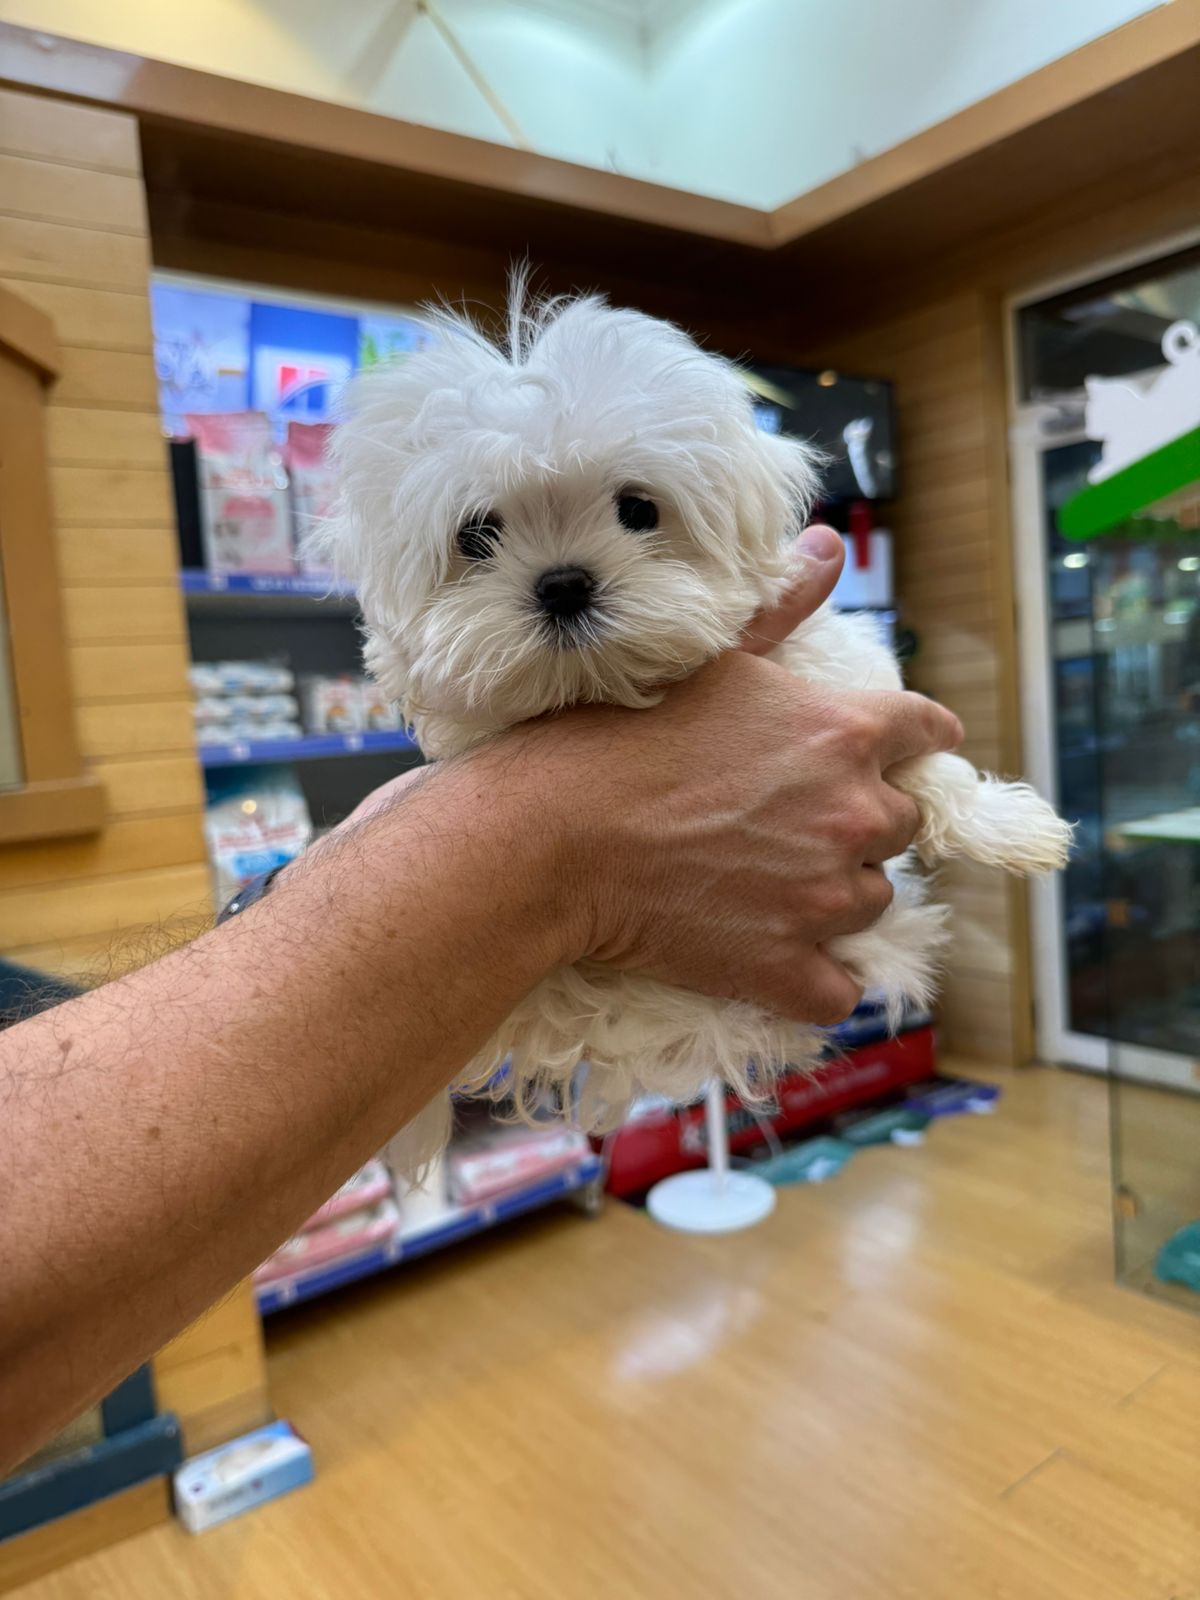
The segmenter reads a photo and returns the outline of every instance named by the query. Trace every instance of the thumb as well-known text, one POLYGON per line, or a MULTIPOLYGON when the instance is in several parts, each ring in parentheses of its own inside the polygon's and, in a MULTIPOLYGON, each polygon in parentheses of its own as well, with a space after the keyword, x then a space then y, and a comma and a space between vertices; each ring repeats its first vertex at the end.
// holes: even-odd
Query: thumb
POLYGON ((796 571, 775 605, 756 614, 747 625, 740 647, 744 652, 764 656, 790 636, 797 626, 816 611, 829 597, 841 573, 845 558, 845 548, 841 536, 826 525, 814 524, 800 536, 795 547, 796 571))

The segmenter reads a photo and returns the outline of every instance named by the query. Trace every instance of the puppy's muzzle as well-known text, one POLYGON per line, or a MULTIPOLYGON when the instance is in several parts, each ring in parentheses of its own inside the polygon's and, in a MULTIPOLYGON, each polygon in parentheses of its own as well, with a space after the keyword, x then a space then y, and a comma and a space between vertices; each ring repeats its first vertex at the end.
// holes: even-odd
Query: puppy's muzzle
POLYGON ((538 605, 545 615, 559 621, 568 621, 582 615, 591 605, 596 589, 596 582, 591 573, 580 567, 559 567, 543 572, 535 582, 534 591, 538 605))

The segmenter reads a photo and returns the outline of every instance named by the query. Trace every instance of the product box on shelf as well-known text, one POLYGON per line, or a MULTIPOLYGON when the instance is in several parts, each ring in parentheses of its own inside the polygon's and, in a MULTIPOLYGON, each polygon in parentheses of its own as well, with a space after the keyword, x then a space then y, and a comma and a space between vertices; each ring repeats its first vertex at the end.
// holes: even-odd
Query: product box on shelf
POLYGON ((567 1168, 589 1154, 590 1147, 584 1134, 558 1123, 537 1127, 493 1122, 456 1139, 447 1150, 446 1161, 450 1197, 459 1204, 476 1204, 567 1168))
POLYGON ((390 1173, 381 1158, 373 1158, 347 1180, 336 1193, 317 1210, 304 1226, 306 1230, 320 1227, 348 1213, 368 1207, 392 1195, 392 1181, 390 1173))
POLYGON ((189 683, 196 696, 221 696, 289 694, 295 687, 295 676, 285 660, 219 660, 194 662, 189 669, 189 683))
POLYGON ((359 680, 349 675, 337 676, 311 675, 302 679, 301 690, 305 727, 313 734, 337 733, 341 734, 362 731, 365 725, 363 703, 359 680))
POLYGON ((390 1195, 370 1205, 338 1216, 320 1225, 307 1227, 288 1240, 253 1272, 256 1287, 308 1271, 393 1238, 399 1228, 400 1212, 390 1195))
POLYGON ((400 731, 403 726, 399 705, 388 699, 381 689, 370 680, 362 679, 359 686, 363 729, 370 731, 400 731))

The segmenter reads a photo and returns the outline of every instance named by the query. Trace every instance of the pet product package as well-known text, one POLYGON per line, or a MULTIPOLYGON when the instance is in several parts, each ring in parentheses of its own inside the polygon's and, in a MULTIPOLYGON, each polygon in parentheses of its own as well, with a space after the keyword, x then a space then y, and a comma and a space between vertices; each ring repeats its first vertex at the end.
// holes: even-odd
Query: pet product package
POLYGON ((312 838, 313 828, 305 797, 294 768, 283 766, 242 766, 209 774, 205 831, 214 872, 218 906, 223 906, 241 887, 260 874, 285 864, 299 854, 312 838))
POLYGON ((266 414, 258 412, 190 414, 184 419, 197 446, 202 535, 207 569, 214 573, 289 573, 295 571, 286 478, 266 414))
POLYGON ((286 693, 294 689, 296 679, 285 661, 249 661, 221 660, 213 662, 194 663, 189 670, 189 680, 194 693, 221 695, 286 693))
POLYGON ((475 1133, 460 1138, 451 1145, 446 1156, 449 1194, 459 1204, 476 1204, 556 1173, 588 1157, 591 1149, 584 1134, 558 1123, 531 1128, 493 1123, 475 1133))
POLYGON ((377 1157, 371 1159, 345 1182, 331 1198, 322 1205, 304 1225, 306 1230, 320 1227, 348 1213, 360 1210, 392 1195, 392 1178, 383 1160, 377 1157))
POLYGON ((390 1195, 369 1206, 340 1215, 318 1227, 309 1224, 277 1249, 252 1275, 255 1285, 274 1283, 340 1260, 387 1241, 394 1237, 400 1225, 400 1212, 390 1195))
POLYGON ((306 554, 306 538, 310 531, 322 525, 330 515, 336 490, 336 478, 326 458, 326 449, 332 429, 332 424, 289 421, 284 457, 288 473, 296 550, 301 571, 311 576, 332 577, 326 565, 306 554))
POLYGON ((359 684, 362 726, 365 731, 399 731, 403 725, 399 706, 388 698, 379 687, 369 680, 362 680, 359 684))
POLYGON ((358 732, 364 728, 363 700, 358 679, 347 675, 335 677, 313 675, 302 680, 301 691, 305 725, 310 732, 316 734, 358 732))
POLYGON ((174 1475, 175 1506, 179 1518, 187 1530, 196 1534, 314 1479, 311 1449, 286 1421, 278 1421, 186 1461, 174 1475))

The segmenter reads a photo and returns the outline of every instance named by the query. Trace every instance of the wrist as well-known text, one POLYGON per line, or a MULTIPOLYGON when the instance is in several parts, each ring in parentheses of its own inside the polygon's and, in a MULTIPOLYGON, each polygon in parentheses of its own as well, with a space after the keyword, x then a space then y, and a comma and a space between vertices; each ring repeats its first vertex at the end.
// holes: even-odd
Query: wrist
POLYGON ((519 729, 462 755, 423 769, 420 781, 401 788, 361 822, 367 856, 383 879, 381 886, 401 918, 416 868, 435 877, 459 907, 465 938, 479 947, 478 962, 501 965, 528 990, 551 971, 578 958, 580 952, 579 909, 581 871, 579 843, 556 800, 554 741, 528 737, 542 729, 519 729))
POLYGON ((522 943, 539 969, 534 982, 560 967, 572 965, 588 952, 595 917, 597 844, 600 830, 594 802, 594 786, 585 781, 588 764, 575 736, 578 711, 522 726, 444 765, 445 783, 437 802, 466 817, 467 844, 480 853, 483 876, 495 874, 522 943))

